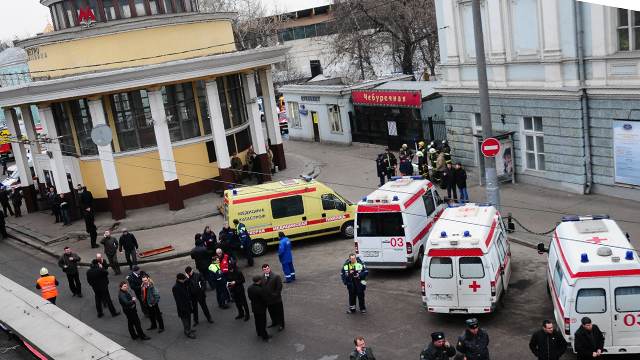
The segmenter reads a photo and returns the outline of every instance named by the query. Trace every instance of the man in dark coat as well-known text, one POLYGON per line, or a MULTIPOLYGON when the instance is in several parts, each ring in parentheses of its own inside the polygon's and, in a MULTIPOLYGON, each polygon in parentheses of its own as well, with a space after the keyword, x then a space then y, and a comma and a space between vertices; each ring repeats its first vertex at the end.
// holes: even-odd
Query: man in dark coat
POLYGON ((396 158, 389 148, 385 148, 385 152, 383 155, 383 159, 385 170, 386 175, 388 180, 390 181, 391 177, 395 176, 395 174, 397 166, 397 160, 396 158))
POLYGON ((199 322, 198 309, 198 304, 199 304, 208 322, 213 324, 213 321, 210 312, 206 303, 206 294, 205 289, 206 285, 206 281, 200 273, 193 271, 192 267, 188 266, 185 269, 185 273, 188 278, 188 285, 190 292, 192 302, 194 326, 197 326, 199 322))
POLYGON ((6 217, 5 213, 0 210, 0 236, 1 234, 3 239, 9 238, 8 237, 8 235, 6 231, 6 224, 5 217, 6 217))
MULTIPOLYGON (((134 291, 138 299, 142 299, 142 277, 147 274, 139 269, 138 265, 134 265, 131 272, 125 277, 127 281, 130 289, 134 291)), ((148 316, 148 309, 145 303, 141 301, 141 309, 144 314, 148 316)))
POLYGON ((443 183, 446 187, 447 191, 447 197, 456 201, 458 199, 456 187, 456 177, 455 170, 451 163, 447 163, 442 175, 443 175, 443 183))
POLYGON ((467 174, 461 163, 457 163, 455 166, 454 173, 455 182, 460 194, 460 200, 463 204, 469 201, 469 198, 467 188, 467 174))
POLYGON ((176 282, 172 289, 173 294, 176 304, 178 316, 179 316, 183 324, 183 330, 185 335, 191 339, 195 339, 194 331, 191 327, 191 315, 193 311, 192 305, 192 301, 189 288, 187 282, 187 277, 183 272, 176 275, 176 282))
POLYGON ((377 174, 379 178, 379 187, 383 186, 386 182, 386 176, 387 172, 385 160, 385 154, 379 154, 376 159, 376 168, 377 174))
POLYGON ((85 222, 86 232, 90 235, 91 248, 98 248, 97 241, 97 228, 95 224, 95 218, 92 210, 83 209, 83 217, 85 222))
POLYGON ((77 186, 77 191, 79 195, 79 204, 81 207, 81 209, 85 209, 89 208, 93 209, 93 198, 92 194, 86 187, 79 184, 77 186))
POLYGON ((120 267, 117 259, 118 245, 118 240, 114 237, 111 236, 111 232, 108 230, 105 231, 103 239, 101 240, 101 244, 103 244, 105 254, 107 257, 109 264, 113 269, 115 274, 117 275, 121 274, 120 267))
MULTIPOLYGON (((212 256, 205 246, 204 241, 200 238, 196 238, 196 245, 191 251, 191 258, 194 260, 196 269, 199 271, 202 276, 210 285, 211 289, 215 289, 215 283, 213 277, 210 273, 208 269, 209 265, 211 264, 212 256)), ((204 290, 206 290, 206 285, 204 284, 204 290)))
POLYGON ((99 318, 103 316, 103 304, 107 304, 110 312, 114 317, 119 315, 114 306, 110 297, 108 286, 109 283, 107 270, 102 268, 97 259, 93 259, 91 263, 90 267, 86 275, 88 284, 92 287, 95 295, 95 304, 97 312, 99 318))
POLYGON ((132 297, 128 290, 128 285, 126 281, 121 281, 118 288, 120 288, 118 298, 127 318, 128 324, 128 329, 133 340, 134 339, 149 340, 150 338, 143 332, 136 308, 136 302, 141 300, 140 298, 132 297))
POLYGON ((269 264, 263 264, 262 268, 264 279, 262 286, 265 288, 267 295, 267 308, 272 322, 268 327, 278 327, 278 331, 282 331, 285 327, 284 310, 281 293, 282 291, 282 277, 272 272, 269 264))
POLYGON ((267 300, 267 292, 263 286, 264 278, 261 276, 257 275, 253 277, 253 284, 246 291, 251 302, 252 310, 254 314, 255 326, 258 337, 259 335, 264 341, 268 341, 272 337, 267 333, 266 326, 267 300))
POLYGON ((5 217, 7 217, 7 210, 9 214, 13 216, 14 214, 9 202, 9 193, 7 189, 8 188, 2 187, 0 189, 0 203, 2 206, 5 217))
POLYGON ((243 273, 238 269, 236 263, 232 262, 229 266, 229 269, 226 275, 228 288, 234 301, 238 311, 238 315, 234 319, 240 319, 244 318, 244 322, 250 320, 249 308, 245 294, 245 290, 244 286, 245 280, 243 273))
POLYGON ((586 317, 581 318, 581 327, 574 333, 574 349, 577 354, 577 359, 580 360, 592 359, 601 356, 604 351, 604 336, 597 325, 592 324, 591 318, 586 317))
POLYGON ((76 253, 73 253, 69 247, 64 247, 64 251, 63 255, 59 258, 58 265, 67 276, 69 284, 69 287, 72 292, 73 296, 82 297, 81 284, 79 276, 78 268, 78 264, 81 259, 76 253))
POLYGON ((22 217, 21 210, 23 196, 20 190, 16 188, 12 190, 10 198, 14 209, 14 216, 17 217, 22 217))
POLYGON ((567 347, 567 343, 559 331, 555 330, 553 324, 550 320, 546 319, 542 323, 542 328, 534 333, 531 338, 529 345, 531 352, 540 360, 558 360, 565 352, 567 347))
POLYGON ((124 228, 122 234, 119 239, 119 251, 122 252, 124 248, 125 257, 130 269, 135 265, 137 265, 137 256, 136 252, 139 246, 137 240, 134 235, 124 228))
POLYGON ((53 214, 55 218, 55 223, 57 223, 61 221, 60 207, 60 201, 61 203, 59 196, 56 192, 55 188, 53 186, 48 189, 47 198, 51 208, 53 214))
POLYGON ((433 332, 431 335, 432 341, 422 352, 420 355, 420 360, 448 360, 452 357, 456 355, 456 350, 445 338, 445 334, 442 332, 433 332))
POLYGON ((489 336, 485 330, 479 328, 478 319, 472 318, 465 321, 467 328, 462 336, 458 337, 458 342, 456 347, 459 352, 465 356, 467 360, 490 360, 488 347, 489 341, 489 336))

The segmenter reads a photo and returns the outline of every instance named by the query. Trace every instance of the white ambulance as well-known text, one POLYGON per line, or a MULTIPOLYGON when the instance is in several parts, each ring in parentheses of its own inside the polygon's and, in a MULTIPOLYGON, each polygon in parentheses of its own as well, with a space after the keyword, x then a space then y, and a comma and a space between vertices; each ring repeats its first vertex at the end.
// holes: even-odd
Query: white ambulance
POLYGON ((640 264, 637 253, 633 248, 626 236, 614 220, 610 220, 606 215, 581 217, 577 216, 564 217, 554 232, 549 249, 545 249, 543 244, 538 245, 539 252, 548 252, 548 262, 547 273, 548 289, 553 302, 555 319, 566 340, 573 345, 573 336, 580 326, 582 317, 588 317, 604 332, 605 348, 609 354, 640 353, 640 264))
POLYGON ((435 225, 428 239, 421 274, 422 301, 428 312, 439 313, 489 313, 494 311, 499 300, 507 290, 511 273, 511 253, 506 231, 500 215, 496 208, 490 205, 468 203, 447 208, 435 225))
POLYGON ((370 268, 407 268, 419 263, 422 259, 424 252, 424 243, 431 228, 446 206, 441 199, 432 183, 420 176, 393 177, 393 179, 361 200, 358 204, 356 211, 356 220, 355 243, 356 252, 365 264, 370 268))

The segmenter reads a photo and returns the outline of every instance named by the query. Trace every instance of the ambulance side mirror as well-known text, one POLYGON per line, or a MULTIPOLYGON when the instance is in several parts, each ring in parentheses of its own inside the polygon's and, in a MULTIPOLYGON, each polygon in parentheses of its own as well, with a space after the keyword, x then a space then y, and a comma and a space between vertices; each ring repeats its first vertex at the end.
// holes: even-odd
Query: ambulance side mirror
POLYGON ((539 254, 548 253, 549 249, 545 248, 545 247, 544 243, 538 243, 537 248, 539 254))

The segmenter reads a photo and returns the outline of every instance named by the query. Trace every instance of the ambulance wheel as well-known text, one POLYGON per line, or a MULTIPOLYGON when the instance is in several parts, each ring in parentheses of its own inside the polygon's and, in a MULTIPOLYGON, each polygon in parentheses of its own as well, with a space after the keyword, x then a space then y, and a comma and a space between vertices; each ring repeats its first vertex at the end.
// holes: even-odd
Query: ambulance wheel
POLYGON ((266 251, 267 245, 265 241, 260 239, 257 239, 253 241, 251 248, 251 250, 254 256, 260 256, 264 255, 266 251))
POLYGON ((348 221, 342 225, 341 232, 343 236, 350 239, 354 237, 354 234, 355 230, 353 221, 348 221))

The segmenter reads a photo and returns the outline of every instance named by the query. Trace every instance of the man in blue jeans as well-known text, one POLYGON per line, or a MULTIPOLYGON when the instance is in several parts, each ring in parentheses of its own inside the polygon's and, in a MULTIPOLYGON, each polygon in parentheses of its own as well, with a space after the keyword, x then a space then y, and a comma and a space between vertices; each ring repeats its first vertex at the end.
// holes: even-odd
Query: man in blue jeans
POLYGON ((287 283, 295 281, 295 270, 293 265, 293 261, 291 247, 291 243, 289 239, 283 232, 279 232, 279 236, 280 240, 278 251, 279 259, 282 265, 283 271, 285 275, 285 282, 287 283))
POLYGON ((458 162, 455 166, 454 175, 455 180, 455 184, 458 188, 460 193, 460 203, 467 203, 469 200, 467 189, 467 185, 466 180, 467 180, 467 176, 466 172, 462 166, 462 164, 458 162))

